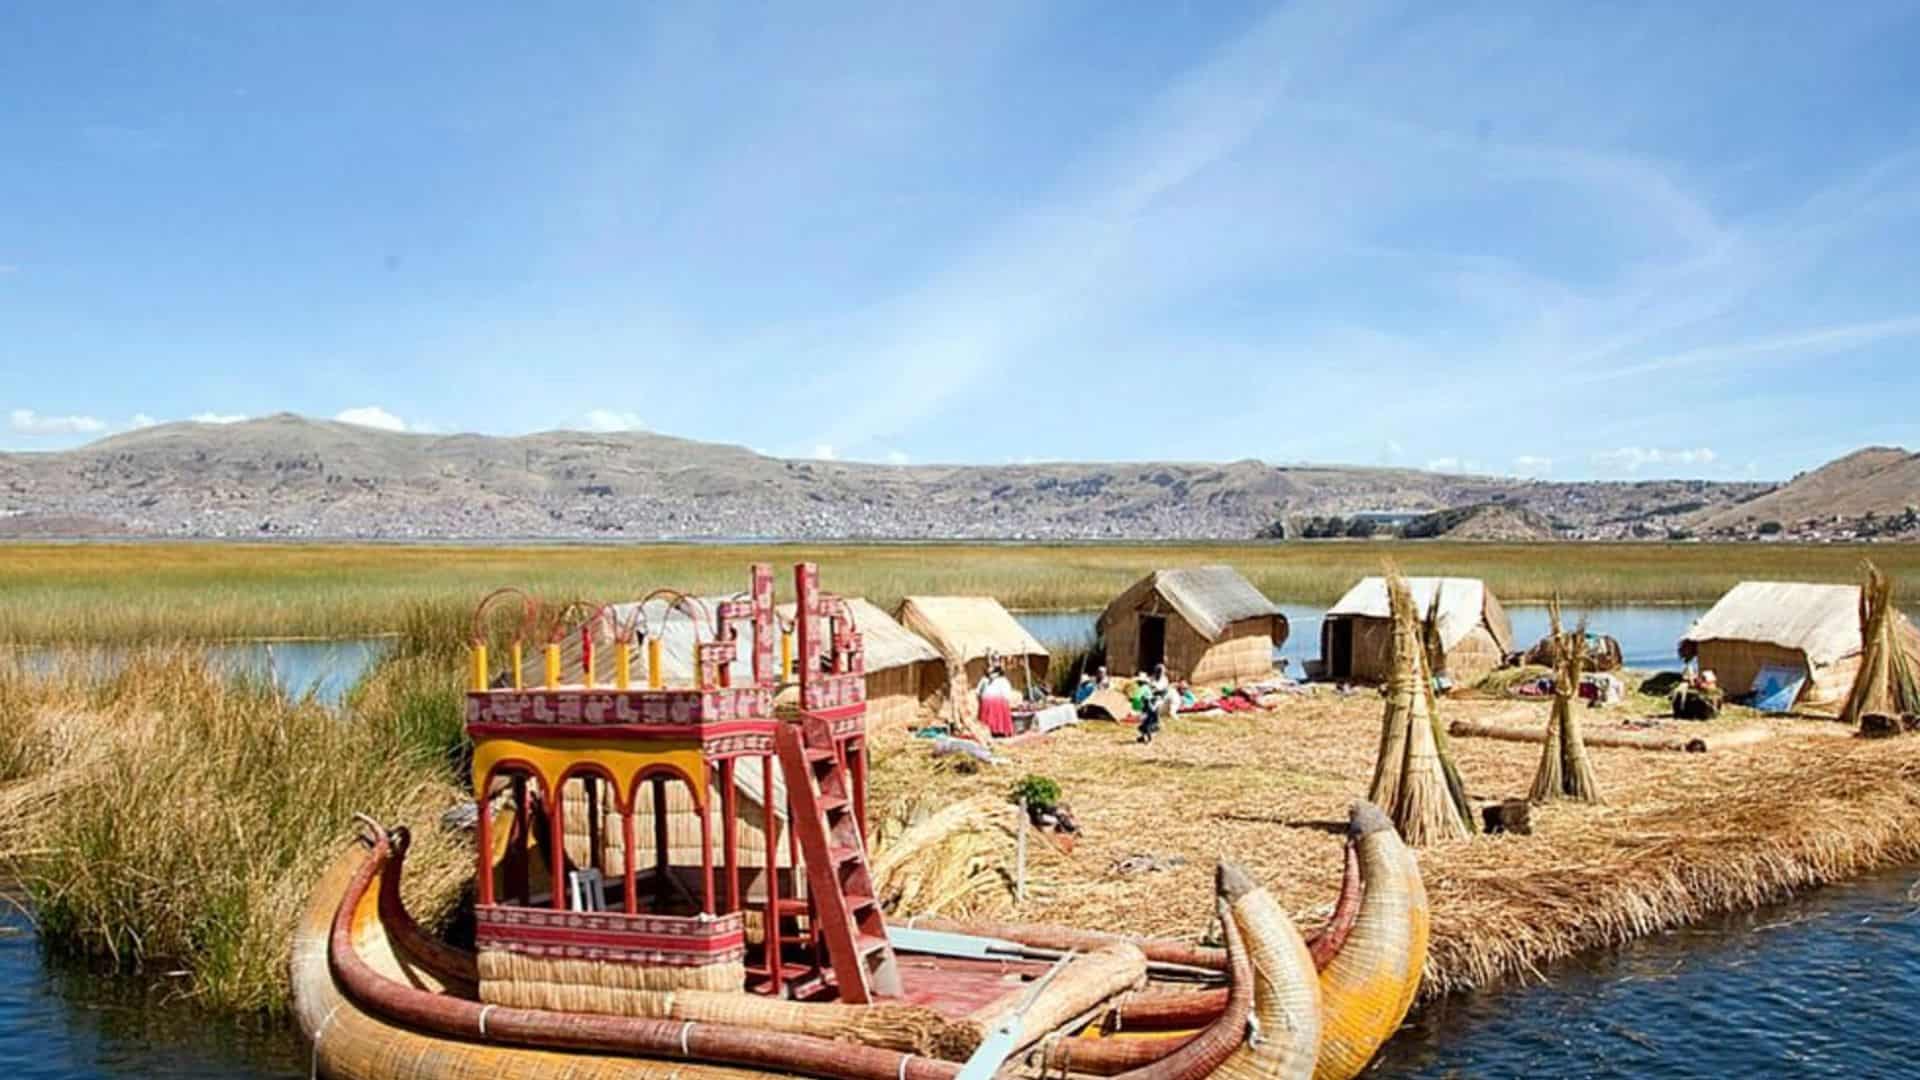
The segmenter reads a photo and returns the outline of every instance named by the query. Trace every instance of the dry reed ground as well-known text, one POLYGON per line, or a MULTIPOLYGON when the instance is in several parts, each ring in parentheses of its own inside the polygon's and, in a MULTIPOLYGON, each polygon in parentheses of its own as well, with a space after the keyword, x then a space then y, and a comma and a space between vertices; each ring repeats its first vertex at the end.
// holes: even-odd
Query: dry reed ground
MULTIPOLYGON (((1533 836, 1483 836, 1443 844, 1420 854, 1433 911, 1433 935, 1423 997, 1531 973, 1555 959, 1687 923, 1712 913, 1777 900, 1794 890, 1920 857, 1920 831, 1909 826, 1920 806, 1920 739, 1856 741, 1834 723, 1770 720, 1778 735, 1760 744, 1703 755, 1592 748, 1606 806, 1556 804, 1535 810, 1533 836)), ((1365 792, 1371 775, 1381 707, 1373 694, 1303 698, 1271 713, 1175 721, 1151 746, 1134 745, 1132 729, 1099 722, 1003 749, 1007 763, 969 775, 942 763, 896 732, 876 732, 873 801, 879 813, 900 814, 1003 791, 1022 774, 1039 773, 1058 780, 1084 832, 1070 857, 1035 839, 1029 873, 1040 885, 1013 918, 1191 939, 1208 928, 1213 860, 1224 855, 1240 861, 1271 887, 1305 927, 1323 919, 1339 887, 1342 827, 1350 801, 1365 792), (1135 853, 1185 857, 1174 870, 1118 876, 1109 866, 1135 853)), ((1476 800, 1526 796, 1538 761, 1538 745, 1456 738, 1452 745, 1470 793, 1476 800)), ((1443 703, 1443 717, 1546 722, 1547 703, 1459 700, 1443 703)), ((1012 902, 959 904, 975 913, 1009 914, 1012 902)), ((1588 717, 1589 730, 1606 729, 1625 708, 1588 717)), ((1755 721, 1751 714, 1711 725, 1724 728, 1755 721)))

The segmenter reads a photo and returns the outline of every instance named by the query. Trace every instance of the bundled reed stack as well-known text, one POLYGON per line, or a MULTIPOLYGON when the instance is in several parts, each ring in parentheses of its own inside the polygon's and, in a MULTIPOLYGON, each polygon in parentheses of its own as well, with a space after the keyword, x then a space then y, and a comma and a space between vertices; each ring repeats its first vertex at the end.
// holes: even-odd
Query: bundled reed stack
POLYGON ((1466 801, 1464 787, 1450 761, 1439 725, 1419 619, 1407 580, 1390 567, 1387 578, 1392 624, 1392 668, 1388 683, 1380 742, 1369 800, 1387 810, 1397 830, 1407 843, 1417 846, 1470 835, 1473 830, 1472 812, 1466 801))
POLYGON ((1587 659, 1585 621, 1571 633, 1563 632, 1560 601, 1556 595, 1549 603, 1551 655, 1554 672, 1554 694, 1542 756, 1529 796, 1530 802, 1545 803, 1561 798, 1594 803, 1603 802, 1581 730, 1576 705, 1587 659))
POLYGON ((1901 617, 1893 605, 1893 582, 1870 561, 1864 564, 1866 580, 1860 592, 1861 663, 1841 715, 1842 721, 1859 726, 1864 735, 1894 734, 1912 728, 1912 718, 1920 715, 1920 686, 1904 635, 1901 617))

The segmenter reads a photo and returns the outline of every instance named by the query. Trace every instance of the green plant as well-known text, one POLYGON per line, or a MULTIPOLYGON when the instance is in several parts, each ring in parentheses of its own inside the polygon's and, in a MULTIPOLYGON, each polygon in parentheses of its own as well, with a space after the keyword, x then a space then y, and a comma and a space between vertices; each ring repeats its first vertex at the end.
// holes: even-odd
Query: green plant
POLYGON ((1052 809, 1058 805, 1062 794, 1059 784, 1051 778, 1029 773, 1014 784, 1009 796, 1011 801, 1024 803, 1030 811, 1042 811, 1052 809))

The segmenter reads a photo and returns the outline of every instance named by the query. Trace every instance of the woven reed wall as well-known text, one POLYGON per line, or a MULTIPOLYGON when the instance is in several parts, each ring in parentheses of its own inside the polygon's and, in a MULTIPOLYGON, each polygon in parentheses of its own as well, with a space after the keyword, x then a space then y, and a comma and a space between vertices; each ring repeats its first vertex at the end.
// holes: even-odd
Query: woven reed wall
MULTIPOLYGON (((1391 673, 1392 630, 1390 620, 1356 616, 1346 618, 1353 628, 1352 665, 1351 679, 1360 682, 1385 682, 1391 673)), ((1447 654, 1447 674, 1459 685, 1470 685, 1478 682, 1504 663, 1504 654, 1491 632, 1482 624, 1464 637, 1447 654)))
MULTIPOLYGON (((1721 688, 1728 696, 1735 697, 1749 693, 1763 666, 1776 666, 1809 671, 1808 660, 1802 651, 1765 643, 1716 639, 1699 643, 1697 653, 1701 670, 1714 672, 1721 688)), ((1860 667, 1861 657, 1857 654, 1809 672, 1809 681, 1796 707, 1798 711, 1837 715, 1860 667)))
POLYGON ((1270 618, 1233 623, 1219 641, 1211 643, 1187 669, 1187 678, 1196 685, 1220 685, 1259 680, 1271 676, 1274 670, 1270 618))
POLYGON ((503 949, 481 949, 478 954, 480 999, 486 1003, 510 1007, 642 1017, 661 1016, 665 991, 698 990, 721 992, 745 992, 745 964, 738 960, 705 965, 675 966, 533 957, 503 949))

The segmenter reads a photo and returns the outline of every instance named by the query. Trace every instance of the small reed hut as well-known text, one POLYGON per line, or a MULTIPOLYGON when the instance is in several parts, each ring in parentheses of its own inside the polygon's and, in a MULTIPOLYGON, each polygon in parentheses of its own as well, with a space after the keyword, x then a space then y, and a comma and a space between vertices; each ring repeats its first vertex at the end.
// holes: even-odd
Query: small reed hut
MULTIPOLYGON (((1406 579, 1419 622, 1435 621, 1443 654, 1443 673, 1459 684, 1472 684, 1501 666, 1512 645, 1513 633, 1509 618, 1497 598, 1480 579, 1416 577, 1406 579)), ((1352 587, 1327 613, 1322 625, 1319 671, 1323 679, 1384 683, 1392 672, 1393 624, 1386 578, 1369 576, 1352 587)))
POLYGON ((1102 613, 1096 626, 1104 642, 1107 667, 1112 674, 1127 675, 1149 671, 1163 661, 1171 672, 1198 684, 1232 683, 1265 678, 1274 672, 1273 651, 1288 639, 1289 622, 1273 603, 1232 567, 1218 565, 1154 571, 1120 594, 1102 613))
POLYGON ((1050 657, 1047 649, 992 597, 944 596, 910 596, 903 600, 896 614, 900 624, 932 645, 946 662, 948 695, 965 723, 977 719, 978 705, 972 691, 987 671, 989 656, 999 657, 1014 688, 1024 691, 1031 685, 1046 686, 1050 657))
MULTIPOLYGON (((893 617, 864 598, 846 598, 845 603, 863 642, 867 709, 866 722, 870 731, 916 725, 926 716, 935 715, 949 690, 946 665, 939 651, 925 639, 901 626, 893 617)), ((783 623, 793 619, 794 604, 783 604, 776 609, 783 623)))
MULTIPOLYGON (((1697 662, 1703 671, 1713 671, 1720 686, 1729 696, 1742 696, 1754 690, 1767 669, 1782 670, 1805 678, 1791 711, 1838 716, 1852 688, 1862 663, 1861 589, 1857 586, 1779 582, 1742 582, 1731 590, 1694 624, 1679 644, 1680 658, 1697 662)), ((1889 612, 1893 636, 1908 657, 1920 664, 1920 634, 1899 612, 1889 612)))

